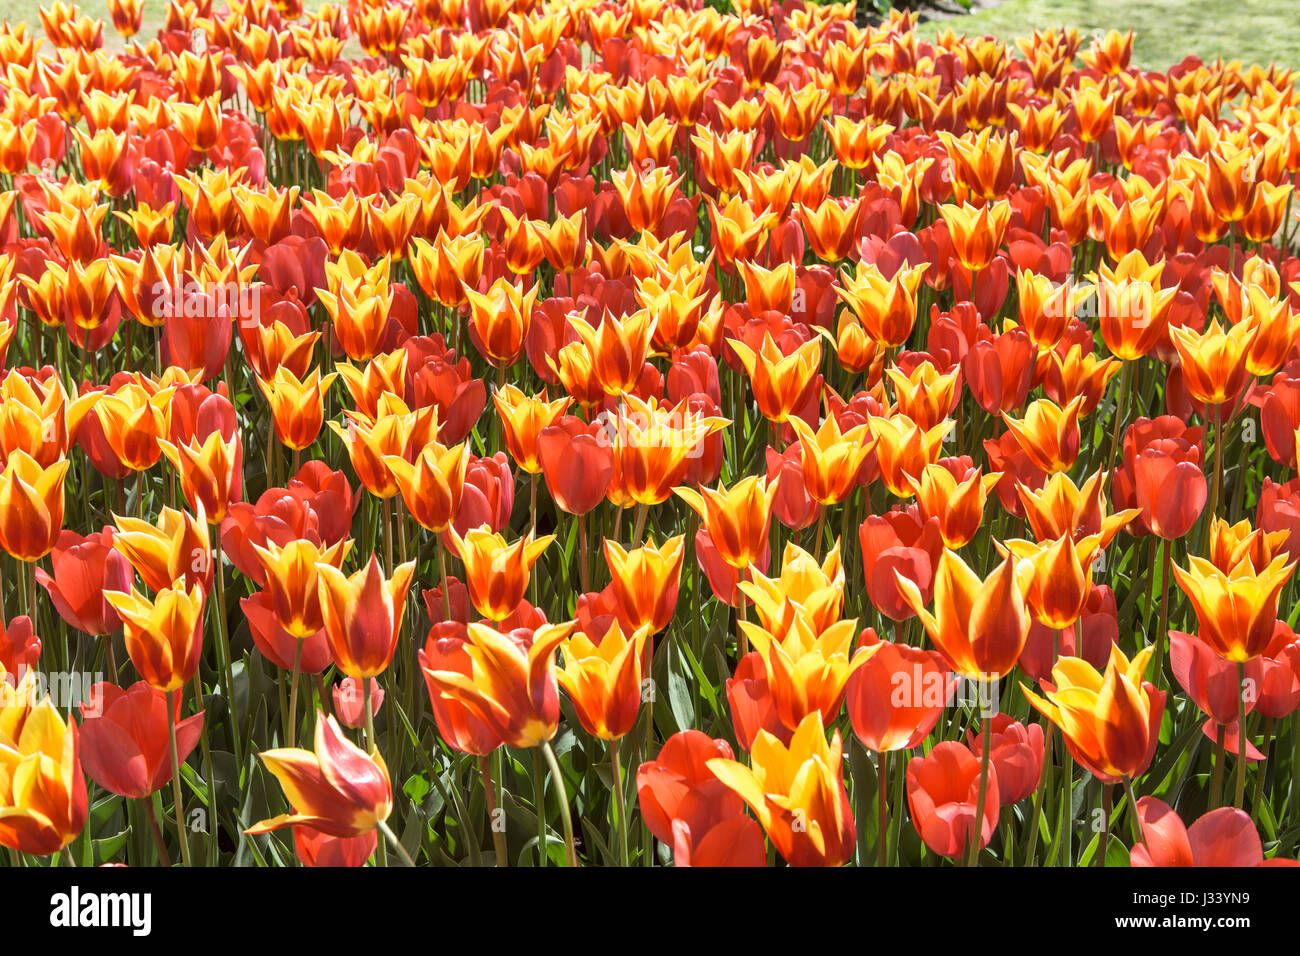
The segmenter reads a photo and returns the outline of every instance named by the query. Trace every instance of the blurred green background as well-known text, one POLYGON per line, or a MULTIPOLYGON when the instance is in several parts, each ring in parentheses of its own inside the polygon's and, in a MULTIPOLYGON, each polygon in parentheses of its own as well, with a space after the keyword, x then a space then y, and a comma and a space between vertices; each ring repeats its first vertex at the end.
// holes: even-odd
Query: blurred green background
MULTIPOLYGON (((917 6, 932 23, 923 23, 920 30, 926 37, 944 26, 964 34, 990 34, 1009 41, 1040 28, 1073 26, 1085 37, 1106 29, 1135 30, 1134 62, 1148 69, 1166 69, 1192 53, 1208 61, 1218 57, 1252 63, 1300 67, 1300 0, 1004 0, 974 0, 982 8, 967 14, 954 13, 962 0, 943 0, 939 9, 926 0, 895 0, 899 6, 917 6)), ((25 20, 39 34, 38 0, 0 0, 0 17, 14 21, 25 20)), ((120 51, 125 43, 112 31, 105 0, 84 0, 79 4, 84 13, 105 19, 105 46, 120 51)), ((143 39, 153 35, 162 21, 166 0, 146 0, 143 39)), ((858 0, 859 6, 876 17, 892 0, 858 0)), ((713 5, 726 7, 728 0, 709 0, 713 5)))
POLYGON ((971 34, 991 34, 1007 41, 1028 34, 1035 28, 1073 26, 1084 36, 1110 29, 1135 31, 1134 62, 1144 67, 1164 70, 1192 53, 1208 61, 1218 58, 1241 61, 1243 65, 1276 63, 1292 67, 1300 66, 1300 2, 1296 0, 1006 0, 970 14, 943 21, 955 31, 971 34))

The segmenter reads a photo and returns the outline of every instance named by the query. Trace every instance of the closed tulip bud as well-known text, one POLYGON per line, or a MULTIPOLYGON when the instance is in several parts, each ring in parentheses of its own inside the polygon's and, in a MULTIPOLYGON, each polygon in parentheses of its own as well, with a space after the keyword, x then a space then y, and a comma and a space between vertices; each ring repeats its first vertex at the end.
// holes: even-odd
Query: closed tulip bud
POLYGON ((415 566, 414 561, 398 566, 386 580, 373 553, 366 567, 348 576, 331 564, 321 562, 316 565, 320 610, 330 650, 340 670, 358 680, 376 677, 388 668, 397 646, 406 598, 415 566))
POLYGON ((768 732, 760 730, 751 750, 752 769, 730 759, 712 758, 707 767, 751 808, 777 851, 792 866, 841 866, 852 857, 857 831, 842 776, 842 743, 837 730, 828 744, 819 713, 811 712, 797 728, 788 747, 768 732))
MULTIPOLYGON (((990 718, 990 762, 998 783, 1000 807, 1010 806, 1024 799, 1037 790, 1041 780, 1045 750, 1045 739, 1042 727, 1038 724, 1023 725, 1007 714, 999 713, 990 718)), ((982 733, 976 734, 968 731, 967 736, 972 755, 982 753, 983 742, 982 733)))
MULTIPOLYGON (((366 727, 366 722, 363 687, 357 679, 349 676, 333 687, 332 693, 335 713, 342 725, 355 729, 366 727)), ((370 677, 370 711, 372 716, 377 715, 384 699, 385 692, 376 679, 370 677)))
POLYGON ((288 826, 308 826, 317 831, 339 838, 360 837, 374 830, 389 817, 392 809, 391 783, 385 762, 377 751, 367 754, 348 740, 333 717, 317 714, 314 752, 296 748, 273 749, 259 754, 263 764, 279 781, 294 812, 261 821, 243 832, 258 835, 288 826))
POLYGON ((155 689, 166 692, 178 690, 194 676, 200 661, 202 646, 202 617, 204 594, 201 585, 195 584, 188 590, 170 587, 158 591, 152 602, 132 589, 129 593, 108 592, 104 595, 122 619, 127 651, 138 673, 155 689))
MULTIPOLYGON (((136 799, 146 798, 170 783, 172 768, 170 753, 166 694, 141 681, 124 690, 106 681, 96 684, 87 703, 82 704, 81 757, 86 774, 103 788, 119 795, 136 799)), ((180 721, 181 699, 176 696, 173 702, 179 760, 183 762, 198 744, 204 723, 203 712, 180 721)))
POLYGON ((1024 692, 1031 704, 1060 728, 1072 757, 1105 784, 1139 777, 1149 765, 1156 747, 1165 704, 1165 693, 1141 679, 1155 646, 1146 646, 1131 661, 1113 644, 1104 675, 1080 658, 1062 657, 1052 671, 1053 690, 1046 691, 1046 700, 1026 688, 1024 692))
POLYGON ((931 733, 950 700, 957 678, 949 672, 939 654, 899 643, 877 642, 873 631, 869 630, 863 634, 863 643, 875 647, 875 652, 850 676, 846 689, 846 703, 854 733, 867 749, 880 753, 916 747, 931 733))
POLYGON ((585 515, 604 500, 614 469, 614 455, 608 437, 598 424, 584 422, 575 416, 563 415, 538 433, 536 444, 538 459, 547 488, 557 507, 568 514, 585 515))

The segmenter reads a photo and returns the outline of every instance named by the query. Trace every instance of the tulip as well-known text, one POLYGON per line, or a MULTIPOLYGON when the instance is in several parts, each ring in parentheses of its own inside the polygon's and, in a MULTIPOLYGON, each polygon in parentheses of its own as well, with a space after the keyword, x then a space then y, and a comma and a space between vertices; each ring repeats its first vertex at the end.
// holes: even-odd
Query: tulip
POLYGON ((933 594, 934 573, 938 566, 943 546, 937 517, 923 519, 918 508, 913 506, 903 509, 894 509, 882 515, 869 515, 859 527, 864 580, 870 602, 886 617, 895 621, 909 620, 916 613, 899 585, 900 577, 909 580, 918 590, 924 602, 928 604, 933 594))
POLYGON ((131 567, 121 553, 115 549, 113 527, 105 526, 102 532, 81 536, 67 529, 59 534, 52 552, 52 575, 37 567, 35 572, 37 581, 46 591, 60 616, 69 626, 90 635, 103 636, 112 633, 120 624, 120 620, 104 596, 105 591, 128 589, 131 582, 131 567))
POLYGON ((242 497, 242 451, 240 439, 237 432, 227 441, 220 431, 214 431, 203 440, 178 445, 159 440, 164 452, 180 476, 182 489, 193 510, 201 507, 210 523, 217 524, 223 521, 230 504, 242 497))
POLYGON ((1205 813, 1188 828, 1175 811, 1162 801, 1148 795, 1137 800, 1136 807, 1141 826, 1142 840, 1130 850, 1130 865, 1136 867, 1172 866, 1177 867, 1205 866, 1222 867, 1258 866, 1264 862, 1262 845, 1254 823, 1248 814, 1238 809, 1224 807, 1205 813))
POLYGON ((673 846, 675 865, 716 866, 762 866, 767 864, 761 829, 751 818, 744 816, 742 800, 709 770, 710 759, 732 759, 732 751, 725 741, 711 739, 700 731, 688 730, 675 734, 666 741, 655 760, 642 763, 637 773, 638 800, 646 826, 657 839, 673 846), (685 851, 689 851, 689 860, 684 858, 685 851))
POLYGON ((1227 572, 1202 558, 1190 556, 1188 570, 1174 565, 1174 578, 1192 603, 1198 618, 1199 636, 1226 660, 1241 663, 1257 658, 1272 638, 1279 594, 1295 567, 1295 563, 1287 564, 1285 556, 1279 554, 1257 571, 1248 560, 1241 560, 1227 572))
POLYGON ((752 769, 732 760, 719 757, 708 760, 707 768, 749 806, 778 852, 792 866, 841 866, 851 857, 856 839, 856 829, 842 775, 842 744, 837 730, 828 744, 820 715, 811 711, 797 727, 788 747, 771 734, 760 730, 751 750, 752 769))
POLYGON ((527 590, 532 567, 556 536, 550 535, 535 540, 532 534, 509 545, 501 534, 480 528, 471 531, 463 538, 452 529, 448 532, 454 549, 465 565, 467 587, 474 606, 491 621, 503 621, 513 613, 527 590))
POLYGON ((515 363, 523 350, 538 289, 537 285, 525 292, 518 286, 503 277, 496 280, 484 295, 467 285, 463 287, 470 306, 470 334, 476 346, 488 361, 499 369, 504 369, 515 363))
POLYGON ((503 427, 503 435, 507 448, 518 466, 524 471, 534 475, 542 471, 538 448, 538 437, 542 431, 553 424, 564 412, 571 400, 566 397, 549 403, 544 390, 539 396, 527 396, 512 385, 506 385, 492 396, 503 427))
POLYGON ((604 542, 604 550, 611 577, 610 586, 617 604, 617 617, 627 631, 634 632, 647 625, 651 634, 659 633, 671 622, 676 608, 682 562, 684 556, 683 537, 679 535, 657 546, 651 541, 639 548, 626 550, 617 542, 607 538, 604 542))
POLYGON ((768 547, 767 540, 776 483, 769 484, 766 479, 751 476, 741 480, 729 489, 719 485, 716 490, 702 487, 699 491, 682 487, 673 489, 701 518, 719 555, 725 563, 739 570, 752 566, 768 547))
POLYGON ((136 670, 149 685, 162 692, 175 692, 194 676, 200 661, 202 645, 202 613, 205 595, 201 585, 196 584, 188 588, 170 587, 159 590, 152 602, 132 589, 128 592, 108 591, 104 596, 122 619, 127 651, 136 670))
POLYGON ((1078 416, 1083 399, 1077 397, 1063 408, 1044 398, 1030 405, 1024 418, 1019 420, 1003 413, 1003 419, 1032 463, 1045 472, 1052 474, 1068 470, 1078 456, 1080 436, 1078 416))
POLYGON ((536 445, 538 458, 548 491, 558 507, 567 513, 582 516, 594 509, 605 497, 614 469, 613 452, 605 432, 595 424, 587 424, 575 416, 563 415, 538 433, 536 445))
POLYGON ((919 616, 931 639, 952 669, 968 679, 986 681, 1003 677, 1015 666, 1027 639, 1030 622, 1026 599, 1034 569, 1028 562, 1019 560, 1011 553, 982 581, 959 555, 946 547, 936 569, 934 595, 935 613, 926 612, 920 591, 914 583, 900 575, 897 582, 905 600, 919 616))
POLYGON ((844 599, 844 571, 837 543, 822 562, 792 542, 786 544, 779 576, 770 579, 759 569, 751 569, 749 580, 740 582, 739 588, 752 602, 762 626, 772 633, 783 632, 793 625, 796 617, 802 617, 814 635, 822 635, 839 621, 844 599))
POLYGON ((932 731, 951 700, 956 683, 939 654, 902 644, 882 641, 875 645, 876 651, 850 676, 846 690, 846 702, 853 730, 865 748, 882 754, 918 746, 932 731))
POLYGON ((23 853, 49 856, 67 847, 81 832, 87 820, 88 800, 79 752, 79 736, 75 723, 63 720, 48 696, 36 701, 35 685, 29 679, 7 692, 5 704, 0 707, 0 844, 23 853))
POLYGON ((573 704, 580 723, 592 735, 607 741, 616 741, 631 731, 637 716, 641 699, 642 654, 651 631, 644 626, 629 636, 625 636, 617 621, 613 621, 602 638, 594 641, 589 633, 575 632, 559 646, 563 664, 556 674, 559 685, 565 690, 573 704))
MULTIPOLYGON (((142 519, 114 516, 118 528, 112 539, 113 545, 141 577, 148 589, 158 592, 182 582, 186 588, 199 584, 206 591, 210 589, 213 577, 209 531, 201 503, 196 515, 163 507, 156 526, 142 519)), ((129 590, 129 577, 124 587, 115 590, 129 590)))
MULTIPOLYGON (((1045 753, 1045 740, 1042 727, 1037 724, 1026 725, 1013 720, 1008 714, 996 714, 990 722, 991 742, 990 754, 998 785, 999 805, 1005 807, 1017 803, 1036 791, 1040 784, 1045 753)), ((970 748, 973 753, 982 751, 982 736, 968 734, 970 748)))
POLYGON ((988 267, 1000 248, 1011 216, 1011 205, 1005 200, 999 200, 980 207, 948 205, 939 206, 938 210, 948 229, 957 258, 966 269, 973 273, 988 267))
POLYGON ((464 624, 453 621, 435 624, 429 633, 425 646, 418 653, 418 662, 425 680, 439 734, 453 749, 478 756, 488 755, 503 743, 501 738, 489 723, 478 715, 477 711, 456 699, 443 695, 438 688, 438 679, 429 676, 440 672, 457 673, 468 679, 473 679, 474 659, 465 648, 469 635, 464 624))
MULTIPOLYGON (((360 681, 375 677, 387 670, 396 649, 407 594, 415 567, 414 561, 399 565, 386 580, 373 553, 366 567, 348 576, 331 563, 319 562, 315 565, 321 617, 332 655, 340 670, 360 681)), ((368 731, 367 739, 373 742, 373 733, 368 731)))
POLYGON ((44 468, 23 450, 16 450, 9 455, 0 476, 0 548, 19 561, 34 562, 48 554, 56 545, 64 520, 64 481, 69 464, 66 458, 44 468))
POLYGON ((916 488, 917 502, 924 518, 937 517, 940 534, 946 547, 956 550, 969 543, 979 531, 988 494, 996 485, 1001 477, 1000 473, 982 474, 979 468, 967 467, 961 475, 957 473, 961 463, 970 459, 947 459, 927 466, 922 470, 920 483, 916 488))
POLYGON ((468 448, 464 443, 448 448, 432 440, 421 451, 413 464, 398 456, 386 455, 381 459, 400 490, 408 511, 420 525, 438 534, 448 529, 460 508, 465 489, 465 479, 468 463, 468 448))
MULTIPOLYGON (((125 690, 107 682, 96 683, 87 702, 81 705, 81 760, 87 775, 106 790, 129 798, 144 799, 166 786, 172 775, 168 731, 168 696, 141 680, 125 690)), ((197 745, 204 726, 203 712, 180 721, 180 699, 173 702, 178 745, 178 758, 183 762, 197 745)))
POLYGON ((728 420, 704 415, 690 408, 688 399, 671 408, 654 401, 644 402, 629 394, 607 427, 613 429, 613 472, 607 494, 611 501, 624 506, 660 504, 673 494, 674 486, 683 482, 692 460, 703 454, 701 443, 712 434, 728 424, 728 420))
POLYGON ((1081 658, 1062 657, 1051 672, 1055 689, 1046 691, 1046 700, 1027 689, 1023 689, 1030 703, 1061 730, 1072 757, 1105 784, 1124 781, 1127 786, 1149 766, 1157 744, 1166 695, 1141 678, 1155 647, 1147 646, 1130 661, 1114 644, 1103 675, 1081 658))
POLYGON ((1092 588, 1092 564, 1100 550, 1101 535, 1092 535, 1077 541, 1067 534, 1052 542, 1042 544, 1016 539, 1008 540, 1003 547, 1021 561, 1028 561, 1033 569, 1026 600, 1035 618, 1046 627, 1058 630, 1073 626, 1082 613, 1092 588))
POLYGON ((301 381, 286 367, 280 366, 270 381, 257 377, 258 384, 271 408, 276 434, 282 444, 295 451, 300 451, 315 443, 323 422, 324 397, 338 373, 331 373, 322 377, 317 369, 301 381))
POLYGON ((353 729, 363 729, 366 725, 367 719, 363 709, 368 690, 370 715, 371 719, 378 713, 384 699, 385 693, 376 679, 370 678, 368 688, 363 689, 354 677, 345 677, 343 681, 333 687, 332 693, 335 713, 342 724, 353 729))
POLYGON ((251 835, 265 833, 287 826, 307 826, 333 837, 344 838, 360 837, 378 828, 386 830, 385 822, 392 810, 392 790, 386 763, 377 751, 367 754, 348 740, 333 717, 318 714, 316 725, 314 752, 293 748, 274 749, 258 754, 264 765, 279 781, 294 812, 260 821, 243 832, 251 835))
POLYGON ((802 461, 805 486, 810 496, 824 506, 840 503, 854 490, 856 477, 867 457, 874 449, 876 441, 867 437, 867 425, 863 424, 842 433, 836 417, 832 415, 815 431, 800 418, 789 419, 802 447, 802 461))
POLYGON ((521 630, 503 634, 488 626, 474 623, 469 624, 461 652, 468 658, 462 670, 432 670, 431 666, 443 662, 429 659, 421 665, 431 693, 436 690, 443 699, 460 704, 506 745, 524 748, 537 746, 553 737, 558 728, 559 714, 558 688, 554 652, 573 630, 575 621, 563 624, 545 625, 535 631, 521 630))
POLYGON ((377 835, 373 831, 356 837, 342 838, 332 836, 305 824, 293 827, 295 854, 302 865, 309 867, 361 867, 374 854, 377 843, 377 835))
POLYGON ((815 386, 821 353, 821 339, 815 337, 800 345, 790 354, 786 355, 768 333, 764 333, 762 347, 756 351, 743 342, 733 338, 730 344, 749 377, 755 400, 761 413, 771 422, 778 424, 788 421, 795 409, 801 406, 809 390, 815 386))
POLYGON ((907 416, 899 414, 888 417, 880 417, 868 414, 867 419, 871 434, 877 438, 874 447, 880 466, 881 477, 891 493, 905 499, 915 496, 915 484, 911 477, 921 473, 927 465, 937 462, 943 440, 954 424, 951 419, 946 419, 928 430, 923 430, 907 416))
POLYGON ((922 840, 931 851, 944 857, 957 858, 973 845, 981 849, 987 845, 996 829, 1001 801, 996 773, 987 777, 982 809, 978 806, 981 793, 981 761, 966 747, 956 741, 945 741, 936 745, 928 756, 909 760, 907 767, 907 791, 910 816, 922 840), (978 839, 975 833, 978 818, 978 839))
POLYGON ((253 546, 265 573, 266 593, 281 627, 299 639, 311 636, 324 627, 323 614, 318 588, 318 565, 323 562, 338 568, 350 549, 351 542, 340 542, 327 547, 306 539, 295 539, 281 546, 269 541, 267 547, 253 546))

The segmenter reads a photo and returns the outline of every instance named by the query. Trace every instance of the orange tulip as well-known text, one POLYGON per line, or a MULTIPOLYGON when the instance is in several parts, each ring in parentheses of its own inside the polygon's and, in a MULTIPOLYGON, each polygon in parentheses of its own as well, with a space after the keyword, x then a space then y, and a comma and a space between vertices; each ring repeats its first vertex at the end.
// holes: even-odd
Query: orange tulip
POLYGON ((1103 783, 1115 783, 1136 778, 1147 768, 1154 754, 1165 703, 1165 693, 1141 679, 1155 646, 1146 646, 1130 661, 1114 643, 1103 675, 1082 658, 1061 657, 1051 672, 1055 689, 1046 692, 1046 700, 1026 688, 1022 688, 1030 703, 1060 728, 1071 756, 1103 783))
POLYGON ((1078 456, 1080 437, 1078 418, 1083 398, 1075 398, 1063 408, 1046 399, 1037 400, 1029 406, 1023 419, 1018 420, 1003 412, 1002 418, 1022 449, 1036 467, 1050 474, 1067 471, 1078 456))
POLYGON ((277 438, 288 448, 299 451, 312 445, 319 434, 324 419, 324 396, 337 376, 336 372, 321 377, 319 370, 313 370, 308 378, 300 380, 287 368, 281 365, 275 372, 270 382, 258 377, 256 381, 271 407, 277 438))
POLYGON ((787 746, 766 730, 760 730, 750 750, 752 769, 734 760, 715 758, 708 760, 708 769, 748 804, 779 853, 791 866, 841 866, 852 856, 856 839, 856 828, 842 774, 842 743, 837 730, 828 744, 819 712, 811 712, 799 726, 787 746))
POLYGON ((981 207, 946 205, 938 206, 938 211, 947 225, 957 258, 966 269, 975 272, 987 268, 993 260, 1002 244, 1011 214, 1011 205, 1005 200, 998 200, 981 207))
POLYGON ((201 509, 195 517, 183 511, 163 507, 156 525, 146 520, 114 515, 117 532, 113 536, 113 546, 124 556, 150 589, 156 592, 182 584, 186 589, 200 583, 206 591, 213 580, 209 528, 201 509))
POLYGON ((835 288, 836 293, 852 310, 869 336, 880 345, 890 348, 898 347, 907 341, 915 324, 917 307, 917 294, 922 278, 928 267, 923 265, 901 270, 892 278, 886 278, 875 264, 859 262, 854 276, 841 275, 841 285, 835 288))
POLYGON ((1074 626, 1085 606, 1092 588, 1092 564, 1102 545, 1102 535, 1096 534, 1076 540, 1068 533, 1054 541, 1042 544, 1016 539, 1009 540, 998 550, 1005 550, 1020 560, 1029 562, 1033 570, 1026 596, 1026 601, 1035 618, 1046 627, 1058 630, 1074 626))
POLYGON ((327 547, 306 539, 293 539, 282 546, 270 540, 265 547, 256 544, 252 546, 265 571, 265 585, 271 606, 281 627, 300 640, 314 635, 323 625, 322 609, 318 595, 318 567, 324 563, 338 568, 351 547, 351 541, 342 541, 327 547))
POLYGON ((651 541, 638 548, 626 550, 614 539, 605 538, 604 552, 611 576, 610 587, 617 604, 619 619, 630 632, 648 626, 652 635, 666 628, 675 614, 682 562, 685 553, 683 536, 678 535, 657 546, 651 541))
POLYGON ((650 347, 655 322, 647 310, 641 309, 622 319, 607 313, 602 319, 598 328, 594 328, 577 313, 568 315, 568 323, 585 346, 592 360, 592 375, 607 395, 620 395, 634 390, 643 370, 650 347))
POLYGON ((931 639, 954 671, 972 680, 989 681, 1006 675, 1016 665, 1029 634, 1030 620, 1026 599, 1033 573, 1033 567, 1010 554, 982 581, 956 552, 945 548, 935 573, 934 600, 935 614, 925 610, 920 591, 910 579, 898 575, 898 585, 903 598, 921 619, 931 639))
POLYGON ((1247 361, 1260 327, 1250 322, 1242 322, 1225 331, 1216 319, 1202 334, 1185 327, 1170 328, 1169 335, 1179 356, 1185 387, 1194 399, 1207 405, 1220 405, 1236 401, 1250 376, 1247 361))
POLYGON ((32 562, 37 561, 52 550, 62 529, 64 518, 64 481, 69 464, 65 458, 45 468, 23 450, 15 450, 10 454, 0 475, 0 548, 19 561, 32 562))
POLYGON ((219 430, 215 430, 201 442, 194 440, 179 446, 164 440, 159 441, 164 453, 180 475, 182 489, 193 510, 201 508, 210 523, 217 524, 224 520, 230 502, 239 500, 242 493, 242 451, 238 433, 233 434, 230 440, 226 441, 219 430))
POLYGON ((413 464, 400 457, 387 455, 382 460, 398 487, 412 517, 422 526, 436 533, 444 532, 456 517, 463 495, 466 472, 469 460, 466 444, 462 443, 449 449, 432 440, 423 449, 413 464))
POLYGON ((642 627, 626 637, 618 622, 610 621, 604 636, 595 641, 586 633, 574 633, 559 645, 563 664, 556 674, 559 685, 565 690, 573 704, 580 723, 592 735, 607 741, 618 740, 633 729, 642 697, 642 653, 651 632, 649 627, 642 627))
POLYGON ((876 439, 868 437, 867 424, 861 424, 843 433, 835 416, 830 414, 816 432, 800 418, 790 419, 802 449, 801 457, 804 481, 807 492, 813 499, 824 505, 838 504, 855 490, 858 473, 869 454, 874 450, 876 439))
POLYGON ((463 649, 469 660, 465 672, 424 669, 425 680, 445 698, 462 704, 508 746, 530 748, 550 740, 556 734, 560 714, 555 657, 556 650, 573 629, 576 622, 548 624, 531 633, 524 631, 503 634, 486 625, 470 623, 463 649))
POLYGON ((348 576, 332 563, 319 562, 315 565, 319 605, 322 622, 334 661, 344 673, 358 680, 373 678, 384 672, 390 664, 397 646, 406 598, 415 566, 413 561, 398 566, 386 580, 373 553, 366 567, 348 576))
POLYGON ((1279 594, 1296 566, 1286 563, 1286 556, 1280 553, 1258 570, 1250 560, 1242 559, 1226 571, 1199 557, 1190 556, 1188 570, 1174 565, 1174 578, 1193 604, 1199 623, 1198 636, 1226 660, 1237 662, 1252 660, 1261 654, 1272 638, 1279 594))
POLYGON ((765 477, 747 476, 728 489, 720 484, 716 490, 703 487, 699 490, 683 487, 673 489, 701 518, 719 557, 727 564, 740 571, 758 563, 768 547, 767 539, 777 485, 776 481, 768 482, 765 477))
POLYGON ((550 535, 535 540, 532 533, 508 545, 503 535, 482 528, 471 530, 462 538, 453 528, 447 531, 453 546, 465 565, 466 581, 471 601, 481 614, 493 621, 504 621, 515 611, 527 589, 532 567, 556 536, 550 535))
POLYGON ((144 680, 157 690, 167 692, 179 690, 194 676, 200 661, 202 646, 202 615, 205 595, 201 585, 195 584, 189 589, 168 587, 157 592, 152 602, 134 590, 128 593, 112 591, 105 592, 105 597, 122 619, 127 650, 133 665, 144 680))
POLYGON ((979 468, 971 468, 959 479, 949 467, 938 463, 926 465, 921 473, 920 485, 915 486, 917 500, 924 518, 936 517, 945 546, 955 550, 969 543, 979 531, 988 495, 1001 478, 1001 473, 995 472, 984 476, 979 468))
POLYGON ((515 386, 507 384, 494 393, 493 400, 502 424, 503 436, 508 450, 521 470, 534 475, 539 474, 542 468, 537 449, 537 438, 541 431, 555 422, 567 409, 571 400, 565 397, 549 403, 544 390, 537 396, 527 396, 515 386))
POLYGON ((765 333, 761 349, 757 352, 739 340, 731 340, 731 345, 749 376, 755 400, 761 413, 771 422, 779 424, 788 421, 794 409, 798 407, 809 389, 815 385, 821 354, 821 339, 815 336, 788 355, 783 354, 769 333, 765 333))
POLYGON ((682 481, 692 460, 700 456, 702 442, 711 434, 729 424, 727 419, 704 415, 689 408, 687 398, 670 408, 653 399, 645 403, 630 393, 596 436, 597 442, 610 442, 612 429, 613 473, 609 483, 608 498, 620 506, 660 504, 672 495, 675 485, 682 481))
POLYGON ((891 493, 902 498, 911 498, 916 491, 912 476, 921 474, 927 466, 937 462, 944 437, 954 426, 953 420, 945 419, 928 430, 923 430, 907 416, 899 414, 886 418, 868 414, 867 423, 876 440, 874 448, 880 465, 881 478, 891 493))
POLYGON ((28 677, 13 685, 2 685, 7 699, 0 708, 0 844, 21 852, 46 857, 67 847, 84 829, 88 811, 87 791, 79 754, 78 728, 70 719, 65 721, 47 695, 38 700, 34 672, 28 672, 28 677))
POLYGON ((490 363, 500 369, 514 364, 522 353, 531 320, 531 314, 540 288, 536 284, 526 291, 503 277, 497 279, 484 295, 466 284, 465 292, 470 308, 470 332, 476 346, 490 363))

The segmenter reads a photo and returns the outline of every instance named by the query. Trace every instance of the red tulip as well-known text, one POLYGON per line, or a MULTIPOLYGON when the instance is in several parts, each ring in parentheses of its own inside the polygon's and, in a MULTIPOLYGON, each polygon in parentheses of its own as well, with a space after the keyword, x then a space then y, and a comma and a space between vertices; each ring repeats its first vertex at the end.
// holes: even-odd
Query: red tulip
POLYGON ((122 624, 116 612, 103 596, 105 591, 129 591, 134 578, 132 566, 113 545, 114 528, 105 525, 103 531, 83 537, 70 530, 61 531, 51 554, 53 576, 37 566, 35 573, 37 581, 44 587, 59 614, 68 625, 87 634, 100 636, 110 634, 122 624))
MULTIPOLYGON (((87 702, 81 705, 81 761, 86 774, 99 785, 116 794, 136 799, 148 797, 168 784, 172 776, 166 694, 141 681, 124 690, 108 682, 100 682, 93 687, 87 702)), ((174 701, 178 758, 183 762, 198 744, 204 721, 203 712, 180 721, 181 699, 178 695, 174 701)))
MULTIPOLYGON (((981 769, 980 760, 965 746, 952 740, 938 743, 928 756, 915 758, 908 763, 906 777, 908 800, 912 822, 927 847, 939 855, 951 858, 960 856, 969 850, 975 825, 981 769)), ((989 766, 984 814, 980 827, 980 848, 986 847, 996 828, 1001 805, 997 771, 989 766)))

